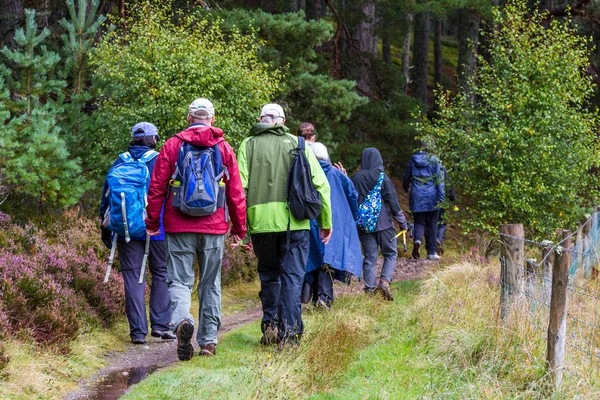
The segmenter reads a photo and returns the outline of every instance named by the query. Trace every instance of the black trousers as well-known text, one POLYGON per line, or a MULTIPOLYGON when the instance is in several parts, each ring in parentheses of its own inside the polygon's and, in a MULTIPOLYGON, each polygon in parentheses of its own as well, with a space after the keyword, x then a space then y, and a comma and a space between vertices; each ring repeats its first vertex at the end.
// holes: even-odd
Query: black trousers
POLYGON ((288 244, 287 232, 280 232, 253 234, 251 238, 254 250, 258 260, 258 271, 261 282, 261 290, 259 294, 262 303, 263 315, 261 326, 263 333, 270 324, 279 327, 279 338, 283 340, 290 338, 300 338, 304 330, 301 314, 300 296, 305 273, 305 266, 308 260, 309 246, 309 230, 304 230, 290 231, 288 244))
POLYGON ((414 241, 422 241, 425 236, 427 254, 430 255, 435 254, 437 250, 436 245, 438 227, 439 215, 439 209, 434 211, 422 212, 413 212, 414 222, 414 241))

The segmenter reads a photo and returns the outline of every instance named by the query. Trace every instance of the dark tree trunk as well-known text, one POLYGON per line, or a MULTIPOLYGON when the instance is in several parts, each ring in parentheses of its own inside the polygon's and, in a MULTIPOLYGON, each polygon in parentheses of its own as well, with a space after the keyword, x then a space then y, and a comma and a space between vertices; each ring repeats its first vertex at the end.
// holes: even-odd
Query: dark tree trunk
POLYGON ((0 41, 1 47, 6 44, 11 42, 14 38, 14 30, 20 25, 24 18, 23 0, 0 0, 0 8, 1 12, 0 23, 0 41))
POLYGON ((442 28, 443 22, 440 18, 435 20, 434 39, 434 84, 436 89, 441 85, 442 69, 442 48, 441 44, 442 28))
POLYGON ((306 0, 306 16, 307 20, 312 20, 319 21, 321 17, 322 13, 323 4, 324 0, 306 0))
POLYGON ((457 74, 458 82, 460 86, 466 93, 471 94, 471 82, 475 77, 477 61, 476 57, 477 53, 479 35, 480 17, 479 13, 474 10, 468 9, 460 9, 458 12, 458 32, 457 32, 459 47, 457 74))
POLYGON ((413 97, 421 101, 423 105, 427 106, 428 76, 428 58, 429 36, 430 30, 429 11, 417 13, 414 18, 413 65, 412 94, 413 97))
MULTIPOLYGON (((442 84, 441 82, 442 74, 442 51, 441 40, 443 23, 441 19, 435 19, 434 22, 434 91, 440 88, 442 84)), ((434 94, 434 105, 433 107, 434 111, 438 111, 438 103, 437 98, 434 94)))
POLYGON ((388 28, 384 28, 382 34, 382 58, 385 64, 391 64, 392 60, 391 53, 391 42, 388 28))
POLYGON ((404 79, 404 93, 408 95, 408 90, 410 86, 410 60, 411 46, 413 26, 414 15, 410 12, 407 16, 407 32, 404 40, 402 58, 402 67, 404 79))

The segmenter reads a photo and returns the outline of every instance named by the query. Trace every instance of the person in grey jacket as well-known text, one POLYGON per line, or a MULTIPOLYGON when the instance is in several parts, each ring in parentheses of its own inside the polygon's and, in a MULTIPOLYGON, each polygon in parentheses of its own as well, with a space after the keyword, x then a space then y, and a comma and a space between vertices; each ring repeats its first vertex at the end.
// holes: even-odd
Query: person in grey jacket
POLYGON ((442 169, 441 162, 438 158, 428 153, 425 147, 412 156, 405 170, 403 181, 403 188, 409 195, 409 206, 414 218, 413 252, 412 256, 417 260, 420 256, 420 248, 424 235, 426 240, 426 248, 429 260, 440 260, 436 247, 437 229, 439 218, 440 204, 445 200, 444 174, 442 169))
POLYGON ((371 232, 366 232, 359 229, 359 236, 364 254, 363 267, 363 277, 365 284, 365 292, 371 293, 378 289, 387 300, 394 300, 390 290, 390 286, 395 268, 397 253, 396 231, 392 220, 396 220, 402 230, 408 229, 407 221, 400 207, 396 191, 390 179, 384 172, 383 162, 380 152, 375 148, 368 148, 363 151, 360 169, 351 179, 359 195, 358 204, 362 203, 366 195, 375 187, 380 176, 383 172, 384 177, 381 189, 381 197, 382 203, 375 229, 371 232), (376 288, 376 264, 379 248, 384 258, 383 265, 378 286, 376 288))

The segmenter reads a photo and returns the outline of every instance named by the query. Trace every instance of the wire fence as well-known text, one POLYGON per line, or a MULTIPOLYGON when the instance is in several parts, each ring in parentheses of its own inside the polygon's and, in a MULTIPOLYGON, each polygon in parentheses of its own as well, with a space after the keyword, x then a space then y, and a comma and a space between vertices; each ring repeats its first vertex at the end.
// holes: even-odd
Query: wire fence
POLYGON ((501 240, 509 239, 515 245, 500 254, 501 270, 501 304, 504 308, 503 314, 518 314, 518 323, 527 324, 530 340, 540 346, 547 345, 550 353, 550 315, 554 312, 551 308, 553 289, 553 273, 560 257, 568 257, 568 271, 566 289, 566 330, 564 334, 564 370, 568 373, 575 373, 586 379, 600 381, 600 317, 599 313, 600 281, 596 279, 599 266, 600 236, 600 213, 594 213, 578 230, 556 243, 545 241, 540 242, 500 233, 501 240), (565 245, 567 239, 574 242, 572 247, 565 245), (519 279, 514 279, 515 274, 519 275, 519 279))

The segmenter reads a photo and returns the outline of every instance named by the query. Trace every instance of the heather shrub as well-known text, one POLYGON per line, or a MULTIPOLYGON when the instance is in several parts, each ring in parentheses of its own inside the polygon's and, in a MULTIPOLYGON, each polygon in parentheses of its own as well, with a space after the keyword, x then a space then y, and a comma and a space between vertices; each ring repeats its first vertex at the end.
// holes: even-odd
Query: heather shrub
POLYGON ((253 252, 249 252, 245 251, 240 248, 231 248, 232 241, 228 235, 225 237, 225 245, 222 263, 222 281, 225 285, 237 282, 249 282, 253 280, 257 277, 257 260, 253 252))
POLYGON ((0 326, 3 335, 17 335, 23 338, 30 338, 38 342, 64 346, 87 324, 108 327, 122 314, 124 307, 122 279, 119 274, 113 274, 108 284, 103 284, 105 250, 98 237, 97 228, 93 221, 80 216, 76 210, 68 211, 56 222, 47 226, 44 231, 31 225, 19 226, 13 223, 8 215, 0 213, 0 326))

